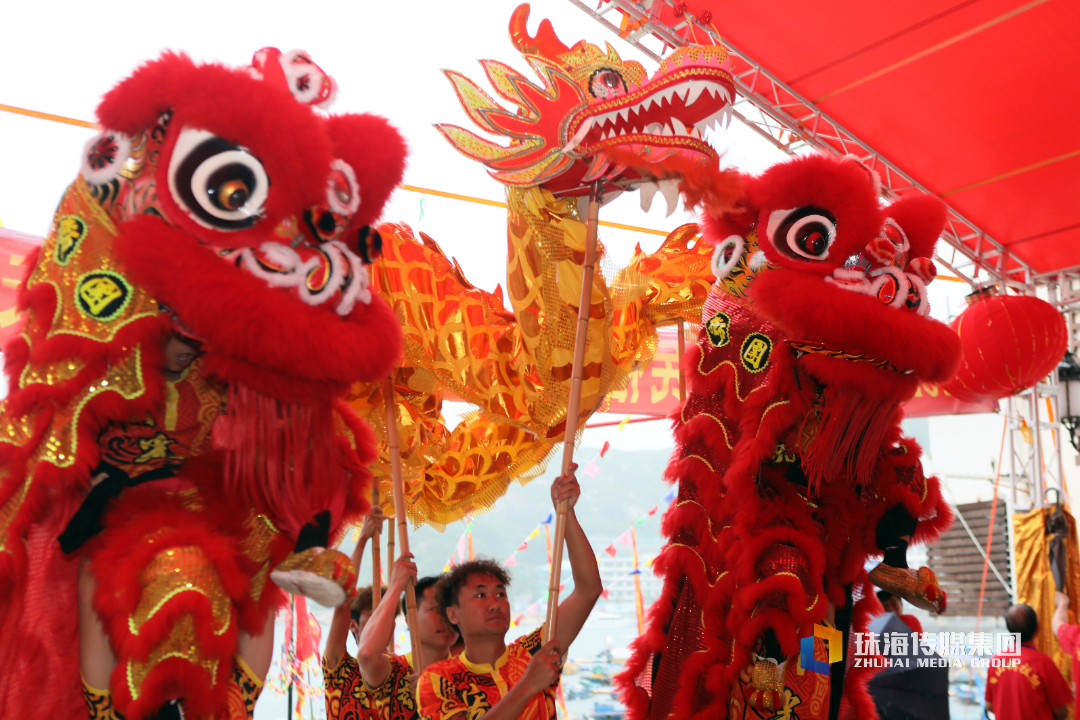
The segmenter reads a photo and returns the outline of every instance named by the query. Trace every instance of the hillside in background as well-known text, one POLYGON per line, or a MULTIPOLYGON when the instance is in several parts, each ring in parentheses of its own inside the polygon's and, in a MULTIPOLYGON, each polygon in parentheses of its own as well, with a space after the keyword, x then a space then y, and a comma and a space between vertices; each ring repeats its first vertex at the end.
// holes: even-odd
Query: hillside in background
MULTIPOLYGON (((594 479, 578 473, 583 492, 576 509, 580 521, 596 553, 600 554, 637 519, 660 502, 661 510, 638 527, 639 549, 643 556, 656 553, 660 546, 660 518, 665 506, 660 501, 671 489, 661 478, 671 450, 626 451, 613 448, 595 462, 599 470, 594 479)), ((502 563, 552 510, 549 491, 552 480, 557 476, 560 453, 552 455, 547 472, 523 487, 514 482, 492 510, 474 517, 473 547, 476 556, 488 556, 502 563)), ((424 526, 410 533, 410 543, 422 575, 440 573, 454 551, 466 525, 459 522, 448 526, 443 534, 424 526)), ((517 554, 518 566, 510 568, 515 580, 511 597, 515 602, 538 598, 544 592, 547 563, 544 533, 529 541, 529 547, 517 554)), ((598 453, 597 448, 582 447, 578 455, 583 466, 598 453)), ((371 565, 367 557, 362 573, 365 578, 370 577, 371 565)), ((353 544, 347 538, 343 548, 348 552, 353 544)), ((619 544, 620 554, 630 552, 619 544)))

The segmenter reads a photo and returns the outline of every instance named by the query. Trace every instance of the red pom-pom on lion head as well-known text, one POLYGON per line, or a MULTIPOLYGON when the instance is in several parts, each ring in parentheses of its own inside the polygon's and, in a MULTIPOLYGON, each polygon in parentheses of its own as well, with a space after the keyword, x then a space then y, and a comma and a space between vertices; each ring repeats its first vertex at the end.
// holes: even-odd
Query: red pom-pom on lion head
POLYGON ((166 52, 109 91, 98 108, 99 121, 106 131, 87 146, 82 173, 119 229, 117 251, 134 278, 174 312, 190 334, 207 343, 207 369, 288 401, 338 395, 352 382, 380 378, 396 362, 400 344, 398 325, 389 307, 370 292, 367 264, 378 255, 377 235, 369 231, 404 171, 405 143, 384 118, 366 114, 325 115, 315 109, 332 101, 334 82, 303 52, 282 53, 269 47, 258 52, 251 68, 232 68, 217 64, 196 64, 186 56, 166 52))
POLYGON ((945 206, 938 198, 925 195, 906 196, 885 207, 880 202, 880 186, 875 174, 856 159, 810 155, 776 165, 758 177, 746 177, 744 197, 737 211, 722 217, 705 219, 706 234, 717 245, 727 237, 755 232, 768 269, 756 275, 749 291, 756 310, 782 329, 808 369, 827 383, 854 385, 868 395, 900 401, 913 393, 919 381, 941 382, 953 377, 959 358, 958 338, 946 325, 930 318, 926 286, 937 274, 930 257, 945 223, 945 206))

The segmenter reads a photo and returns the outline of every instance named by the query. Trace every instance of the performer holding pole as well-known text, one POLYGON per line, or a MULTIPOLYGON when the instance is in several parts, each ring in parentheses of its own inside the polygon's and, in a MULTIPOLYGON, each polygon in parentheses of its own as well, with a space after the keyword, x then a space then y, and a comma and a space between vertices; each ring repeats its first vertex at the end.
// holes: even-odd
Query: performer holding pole
POLYGON ((566 546, 575 586, 561 604, 559 627, 549 642, 541 644, 541 628, 506 644, 511 615, 508 589, 511 579, 505 568, 493 560, 482 558, 456 566, 439 583, 435 594, 447 621, 460 631, 465 650, 459 655, 428 666, 419 679, 416 692, 420 716, 426 720, 470 720, 482 712, 484 720, 556 720, 557 690, 565 651, 574 641, 603 590, 594 552, 573 511, 582 490, 573 472, 558 477, 551 485, 552 506, 567 505, 566 546))
MULTIPOLYGON (((410 556, 407 525, 406 509, 402 476, 398 429, 393 390, 392 377, 387 377, 384 381, 384 402, 386 409, 387 434, 390 453, 395 515, 401 554, 404 558, 410 556)), ((414 584, 410 582, 405 586, 406 602, 406 618, 410 633, 414 667, 424 667, 417 621, 417 605, 414 584)))
MULTIPOLYGON (((347 637, 352 634, 358 645, 360 637, 377 604, 374 600, 374 589, 379 588, 377 572, 374 587, 361 587, 353 600, 335 608, 322 657, 322 668, 328 719, 335 720, 360 711, 365 705, 367 695, 357 661, 347 650, 347 637)), ((373 503, 370 514, 364 518, 351 560, 359 578, 362 558, 368 542, 376 535, 385 519, 379 506, 373 503)))
MULTIPOLYGON (((576 332, 570 391, 566 416, 562 465, 562 475, 572 474, 574 470, 573 457, 579 418, 579 412, 582 382, 584 378, 584 359, 596 258, 598 215, 603 193, 603 181, 596 181, 591 188, 581 291, 576 332)), ((556 515, 554 550, 549 576, 548 603, 544 637, 545 644, 556 636, 562 561, 568 509, 568 501, 564 499, 557 504, 556 515)))

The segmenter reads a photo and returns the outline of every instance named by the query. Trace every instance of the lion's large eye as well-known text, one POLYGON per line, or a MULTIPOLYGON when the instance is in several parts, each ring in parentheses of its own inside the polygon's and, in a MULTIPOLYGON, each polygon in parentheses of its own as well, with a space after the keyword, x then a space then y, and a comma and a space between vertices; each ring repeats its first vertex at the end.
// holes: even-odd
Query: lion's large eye
POLYGON ((187 128, 183 130, 175 145, 169 166, 169 188, 174 199, 199 225, 218 230, 241 230, 252 226, 261 219, 269 187, 269 179, 260 161, 244 148, 234 145, 207 131, 187 128))
POLYGON ((827 258, 829 249, 836 237, 836 221, 828 211, 812 206, 807 206, 798 209, 776 210, 771 213, 768 224, 768 234, 775 247, 782 252, 794 258, 819 261, 827 258))

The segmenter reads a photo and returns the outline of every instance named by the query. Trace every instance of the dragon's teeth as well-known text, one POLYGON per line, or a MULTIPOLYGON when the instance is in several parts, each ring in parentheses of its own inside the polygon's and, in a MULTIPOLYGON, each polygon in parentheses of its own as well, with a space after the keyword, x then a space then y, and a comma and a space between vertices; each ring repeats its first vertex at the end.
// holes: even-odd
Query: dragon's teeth
POLYGON ((673 131, 671 127, 666 124, 662 126, 662 130, 661 135, 666 137, 673 136, 673 131))
POLYGON ((666 216, 673 214, 678 204, 679 195, 678 184, 677 180, 663 180, 658 183, 660 191, 663 195, 667 203, 667 211, 666 216))
POLYGON ((629 120, 628 119, 630 110, 629 108, 625 108, 618 111, 617 115, 625 121, 629 120))
POLYGON ((688 135, 687 129, 684 123, 678 118, 673 116, 671 119, 671 123, 674 131, 674 135, 688 135))
POLYGON ((690 84, 685 101, 685 105, 688 107, 694 104, 698 99, 702 92, 706 87, 706 83, 697 81, 690 82, 690 84))
POLYGON ((654 182, 645 182, 640 185, 639 189, 641 209, 646 212, 650 210, 654 197, 658 190, 658 185, 654 182))

